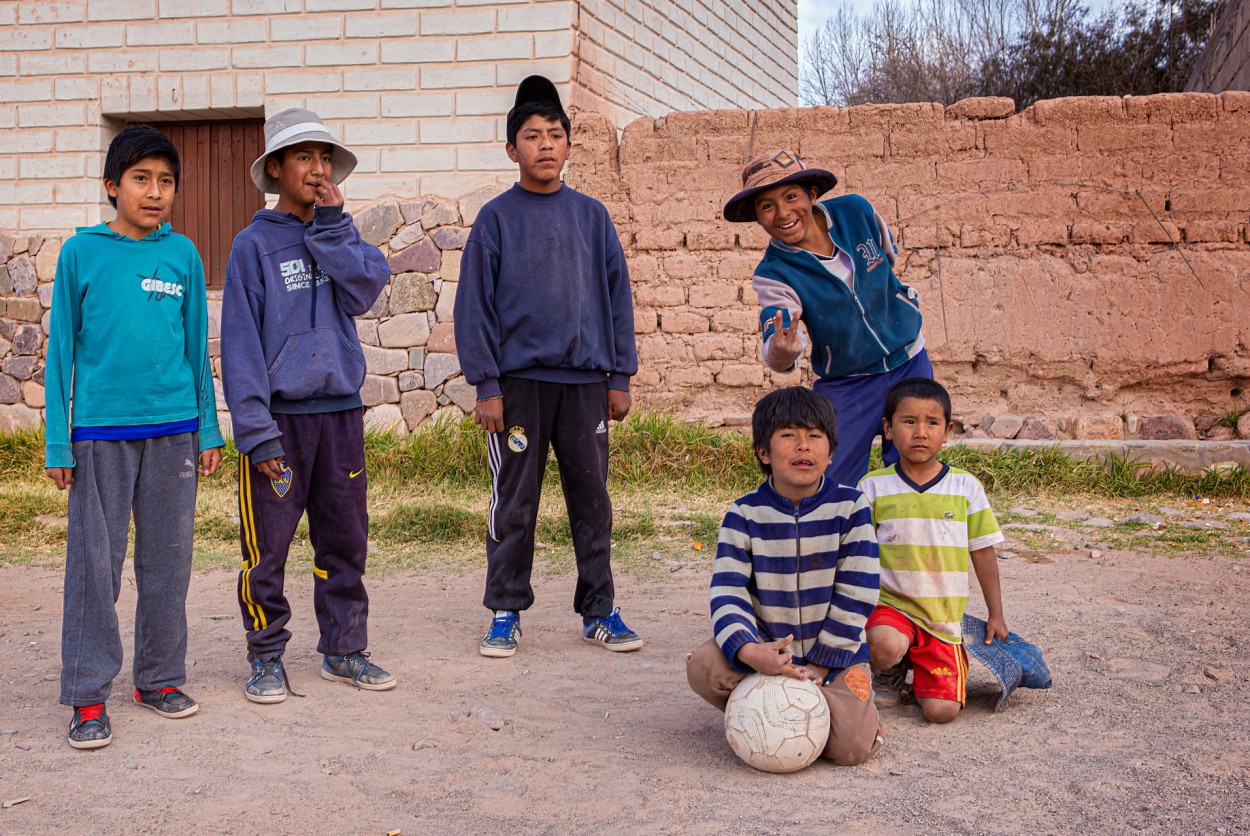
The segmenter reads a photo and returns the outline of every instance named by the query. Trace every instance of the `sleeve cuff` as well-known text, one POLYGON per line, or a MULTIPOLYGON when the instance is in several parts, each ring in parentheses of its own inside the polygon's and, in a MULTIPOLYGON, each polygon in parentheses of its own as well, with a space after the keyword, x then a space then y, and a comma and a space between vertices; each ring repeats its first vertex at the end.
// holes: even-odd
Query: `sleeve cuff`
POLYGON ((341 222, 343 215, 343 206, 322 206, 318 205, 315 208, 314 224, 319 227, 326 227, 333 226, 341 222))
POLYGON ((841 669, 857 663, 858 650, 834 649, 817 643, 807 655, 807 661, 832 669, 841 669))
POLYGON ((752 668, 738 660, 737 655, 741 648, 756 641, 755 637, 744 628, 736 631, 726 638, 720 646, 723 654, 730 665, 736 670, 742 672, 751 672, 752 668))
POLYGON ((500 397, 502 396, 500 385, 498 378, 490 378, 482 381, 476 385, 476 400, 483 400, 500 397))
POLYGON ((619 373, 611 373, 608 379, 608 388, 615 391, 630 392, 630 376, 619 373))
POLYGON ((269 460, 283 456, 284 452, 279 438, 276 437, 262 442, 255 447, 247 454, 250 461, 254 463, 269 460))
POLYGON ((55 444, 46 446, 45 457, 45 468, 73 468, 76 464, 73 455, 71 445, 65 444, 55 444))

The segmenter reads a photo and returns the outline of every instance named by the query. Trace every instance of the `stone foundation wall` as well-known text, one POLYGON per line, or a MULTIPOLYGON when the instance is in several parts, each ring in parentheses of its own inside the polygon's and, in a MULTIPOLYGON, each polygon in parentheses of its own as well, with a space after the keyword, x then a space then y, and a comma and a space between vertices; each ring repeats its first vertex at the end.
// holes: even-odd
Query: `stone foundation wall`
MULTIPOLYGON (((744 424, 754 401, 773 386, 810 381, 810 372, 772 373, 761 364, 751 273, 766 242, 758 227, 723 222, 719 207, 737 189, 739 165, 753 149, 788 146, 839 175, 838 190, 864 193, 890 221, 900 244, 899 277, 920 292, 926 338, 938 375, 952 391, 959 429, 971 436, 1034 438, 1229 437, 1238 416, 1250 410, 1250 175, 1250 93, 1046 100, 1017 115, 1010 100, 980 99, 954 104, 681 113, 633 122, 619 139, 611 121, 590 113, 579 116, 567 181, 604 201, 622 236, 633 279, 641 367, 634 386, 636 408, 669 411, 715 424, 744 424)), ((370 370, 363 390, 371 426, 404 431, 444 415, 459 416, 472 407, 473 392, 460 375, 450 323, 462 246, 488 191, 457 200, 381 198, 355 213, 363 235, 387 252, 396 276, 358 327, 370 370)), ((43 404, 42 355, 59 238, 0 234, 0 428, 39 424, 43 404)), ((217 353, 219 299, 212 300, 211 351, 217 353)))

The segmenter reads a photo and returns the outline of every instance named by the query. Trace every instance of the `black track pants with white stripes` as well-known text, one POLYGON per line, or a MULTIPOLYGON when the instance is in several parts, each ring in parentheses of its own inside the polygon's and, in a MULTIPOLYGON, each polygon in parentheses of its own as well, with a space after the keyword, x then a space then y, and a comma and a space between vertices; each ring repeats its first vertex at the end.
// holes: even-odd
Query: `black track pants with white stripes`
POLYGON ((607 490, 608 464, 607 382, 584 384, 555 383, 503 376, 500 381, 503 398, 504 432, 487 434, 492 487, 487 544, 487 572, 484 605, 491 610, 525 610, 535 601, 531 581, 536 521, 549 445, 554 449, 570 522, 577 569, 577 581, 573 601, 573 610, 586 617, 603 617, 612 613, 614 592, 610 563, 611 505, 607 490))

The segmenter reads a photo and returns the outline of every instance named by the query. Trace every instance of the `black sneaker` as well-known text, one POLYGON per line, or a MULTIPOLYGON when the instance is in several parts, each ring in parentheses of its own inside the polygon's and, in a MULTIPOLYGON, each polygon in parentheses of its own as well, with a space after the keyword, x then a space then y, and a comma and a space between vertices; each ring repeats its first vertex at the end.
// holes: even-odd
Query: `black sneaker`
POLYGON ((196 713, 200 707, 196 701, 176 687, 167 687, 147 692, 136 687, 134 693, 134 699, 137 704, 151 709, 163 716, 171 719, 185 717, 196 713))
POLYGON ((583 618, 583 640, 598 644, 608 650, 622 652, 635 650, 642 647, 644 641, 625 625, 619 614, 619 608, 615 608, 608 617, 583 618))
POLYGON ((900 705, 905 698, 907 690, 906 680, 909 669, 905 660, 887 669, 875 671, 873 675, 874 704, 880 708, 894 708, 900 705))
POLYGON ((252 674, 245 686, 245 696, 250 701, 263 704, 279 703, 285 700, 288 694, 287 678, 281 657, 268 660, 258 659, 251 663, 252 674))
POLYGON ((111 728, 104 704, 74 707, 74 712, 68 734, 68 741, 71 747, 79 749, 92 749, 104 747, 111 743, 111 728))
POLYGON ((521 634, 519 612, 508 610, 500 610, 495 613, 487 633, 479 645, 480 655, 496 658, 506 658, 515 654, 521 634))
POLYGON ((361 689, 377 691, 391 690, 397 683, 394 676, 369 660, 369 653, 362 651, 338 656, 324 656, 321 675, 324 679, 352 684, 361 689))

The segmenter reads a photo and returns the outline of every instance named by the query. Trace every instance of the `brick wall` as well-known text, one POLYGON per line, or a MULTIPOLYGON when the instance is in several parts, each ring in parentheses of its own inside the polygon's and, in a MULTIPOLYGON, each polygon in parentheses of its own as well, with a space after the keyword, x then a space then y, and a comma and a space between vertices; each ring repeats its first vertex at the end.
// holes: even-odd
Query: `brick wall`
POLYGON ((1250 90, 1250 0, 1231 0, 1215 25, 1207 47, 1196 63, 1186 86, 1187 90, 1201 92, 1220 92, 1226 90, 1250 90))
POLYGON ((112 217, 98 180, 106 142, 127 120, 218 119, 269 115, 290 105, 313 108, 360 159, 346 192, 350 207, 387 195, 460 195, 516 179, 504 150, 504 118, 519 80, 532 72, 551 77, 571 105, 612 113, 619 127, 642 113, 727 104, 775 106, 795 99, 796 0, 767 5, 767 11, 729 11, 730 4, 703 0, 682 14, 688 3, 597 0, 72 0, 55 2, 24 1, 0 3, 0 229, 55 232, 112 217), (767 38, 778 43, 759 56, 769 74, 767 90, 750 66, 717 58, 736 48, 755 56, 758 42, 767 38), (582 81, 576 72, 579 51, 591 62, 582 81))
POLYGON ((787 107, 797 100, 797 0, 769 3, 731 3, 715 0, 581 0, 578 13, 574 95, 574 105, 614 118, 619 128, 639 115, 657 116, 670 112, 702 109, 787 107))
MULTIPOLYGON (((1095 437, 1218 434, 1214 418, 1246 410, 1250 376, 1250 161, 1250 93, 1046 100, 1017 115, 1010 100, 981 99, 952 104, 681 113, 633 122, 620 138, 608 117, 581 114, 567 181, 604 201, 624 241, 633 281, 641 367, 634 386, 636 405, 718 423, 745 422, 753 402, 772 386, 808 381, 810 372, 775 374, 761 365, 751 275, 766 240, 756 226, 724 223, 719 207, 738 188, 738 169, 751 150, 787 145, 839 175, 837 190, 864 193, 890 221, 900 242, 899 276, 919 290, 929 347, 940 379, 950 386, 961 426, 972 434, 1095 437)), ((404 430, 434 415, 459 415, 472 404, 472 392, 459 375, 450 321, 463 241, 490 189, 458 199, 380 199, 356 214, 363 233, 388 253, 396 276, 359 328, 370 368, 364 391, 371 425, 404 430)), ((0 428, 39 423, 42 404, 41 353, 59 238, 36 235, 0 236, 0 428)))

